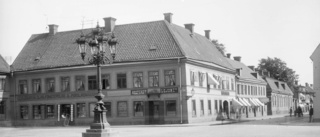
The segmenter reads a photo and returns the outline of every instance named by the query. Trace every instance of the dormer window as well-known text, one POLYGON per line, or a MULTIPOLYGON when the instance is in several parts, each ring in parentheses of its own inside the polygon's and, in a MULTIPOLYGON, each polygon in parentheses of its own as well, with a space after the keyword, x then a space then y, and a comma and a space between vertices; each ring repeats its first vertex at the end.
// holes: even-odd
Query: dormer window
POLYGON ((275 84, 277 87, 278 89, 279 87, 279 82, 275 82, 275 84))
POLYGON ((285 88, 286 90, 285 85, 286 84, 281 84, 284 90, 285 88))
POLYGON ((236 69, 236 74, 239 76, 241 76, 241 68, 237 68, 239 69, 236 69))

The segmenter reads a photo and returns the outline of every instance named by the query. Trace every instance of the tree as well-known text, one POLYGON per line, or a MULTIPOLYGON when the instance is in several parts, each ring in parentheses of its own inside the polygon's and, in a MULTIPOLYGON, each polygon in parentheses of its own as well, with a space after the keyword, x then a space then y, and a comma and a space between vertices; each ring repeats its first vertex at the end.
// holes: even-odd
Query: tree
POLYGON ((286 63, 280 59, 275 57, 276 58, 272 58, 268 57, 267 59, 263 59, 259 60, 258 68, 256 69, 261 72, 266 71, 270 73, 270 77, 283 81, 287 83, 289 87, 293 87, 295 81, 299 79, 299 75, 294 73, 296 72, 292 69, 287 67, 286 63))
POLYGON ((212 42, 216 47, 222 54, 223 55, 225 55, 226 50, 224 44, 218 42, 218 40, 212 40, 212 42))

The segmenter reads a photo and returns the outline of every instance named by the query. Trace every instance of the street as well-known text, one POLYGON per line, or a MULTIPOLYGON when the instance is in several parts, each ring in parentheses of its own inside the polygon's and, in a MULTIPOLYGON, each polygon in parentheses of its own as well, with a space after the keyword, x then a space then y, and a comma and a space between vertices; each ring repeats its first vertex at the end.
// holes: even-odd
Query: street
MULTIPOLYGON (((262 120, 243 120, 233 123, 229 123, 225 121, 222 125, 221 122, 186 124, 162 125, 134 125, 116 126, 112 126, 112 129, 117 132, 119 137, 163 137, 167 136, 174 137, 209 137, 213 136, 226 137, 237 137, 241 136, 252 137, 257 137, 255 136, 264 137, 276 136, 287 137, 318 137, 320 133, 320 123, 308 123, 308 116, 306 115, 303 117, 281 117, 269 118, 262 120)), ((1 137, 81 137, 83 132, 90 127, 88 126, 79 126, 75 127, 72 126, 68 127, 29 127, 7 128, 4 127, 0 128, 1 137)))

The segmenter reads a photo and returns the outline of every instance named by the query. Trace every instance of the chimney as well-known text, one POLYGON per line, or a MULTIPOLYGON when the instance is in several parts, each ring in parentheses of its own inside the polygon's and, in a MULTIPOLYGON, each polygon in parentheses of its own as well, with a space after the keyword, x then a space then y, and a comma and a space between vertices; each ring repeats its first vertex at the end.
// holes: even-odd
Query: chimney
POLYGON ((229 58, 230 60, 231 54, 232 53, 227 53, 227 58, 229 58))
POLYGON ((205 32, 205 37, 210 40, 210 31, 212 30, 204 30, 205 32))
POLYGON ((115 23, 116 19, 112 17, 106 17, 108 18, 103 18, 105 22, 105 30, 104 28, 105 32, 113 32, 115 25, 115 23))
POLYGON ((241 56, 234 56, 234 60, 241 62, 241 56))
POLYGON ((193 35, 194 31, 194 24, 192 23, 188 24, 184 24, 186 29, 188 29, 193 35))
POLYGON ((51 35, 55 35, 58 31, 58 25, 54 24, 47 25, 49 26, 49 34, 51 35))
POLYGON ((306 85, 304 86, 309 87, 309 84, 307 83, 304 84, 306 85))
POLYGON ((174 14, 170 13, 164 13, 164 18, 168 23, 172 23, 172 15, 174 14))
POLYGON ((255 71, 255 67, 253 66, 247 66, 253 71, 255 71))
POLYGON ((313 88, 313 84, 310 84, 310 87, 313 88))

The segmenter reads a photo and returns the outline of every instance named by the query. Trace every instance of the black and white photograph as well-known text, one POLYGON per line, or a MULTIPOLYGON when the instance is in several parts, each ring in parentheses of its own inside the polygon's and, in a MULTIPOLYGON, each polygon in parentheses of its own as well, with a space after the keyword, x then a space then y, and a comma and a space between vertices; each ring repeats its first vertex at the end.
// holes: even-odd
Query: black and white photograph
POLYGON ((215 137, 318 137, 320 133, 320 0, 0 0, 0 137, 215 137))

